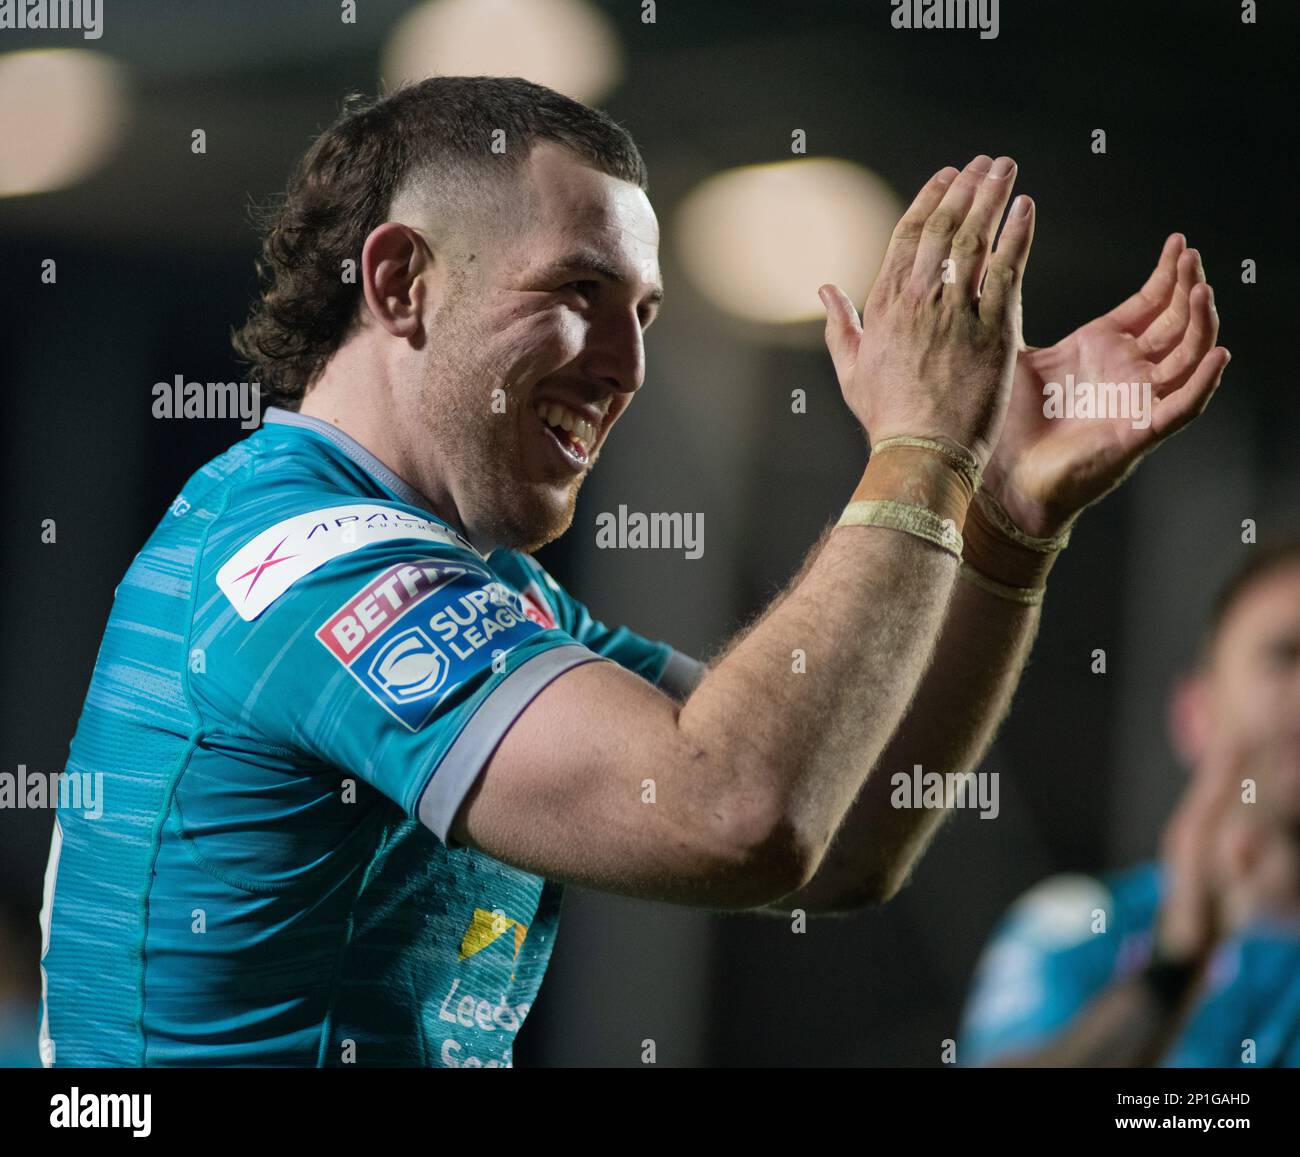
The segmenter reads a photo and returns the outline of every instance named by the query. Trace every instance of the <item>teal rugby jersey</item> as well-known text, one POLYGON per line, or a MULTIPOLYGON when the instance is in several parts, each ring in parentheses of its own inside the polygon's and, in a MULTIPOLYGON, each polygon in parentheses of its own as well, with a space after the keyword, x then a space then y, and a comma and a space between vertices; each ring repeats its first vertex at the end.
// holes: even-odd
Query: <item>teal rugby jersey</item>
MULTIPOLYGON (((1096 878, 1077 875, 1055 876, 1026 893, 1004 917, 980 960, 959 1039, 959 1063, 980 1065, 1045 1046, 1064 1031, 1092 1000, 1114 983, 1139 971, 1150 959, 1161 898, 1169 885, 1161 864, 1147 863, 1096 878), (1106 912, 1106 933, 1095 931, 1093 913, 1106 912)), ((1300 922, 1257 918, 1220 944, 1210 960, 1206 986, 1160 1063, 1159 1067, 1300 1067, 1300 922), (1245 1041, 1254 1042, 1254 1054, 1247 1054, 1245 1041)))
POLYGON ((700 668, 667 645, 600 624, 526 554, 500 550, 486 558, 423 506, 419 495, 354 441, 324 422, 272 408, 262 428, 201 469, 188 481, 119 585, 66 770, 103 776, 102 816, 60 810, 47 871, 43 926, 41 1042, 46 1065, 510 1065, 512 1041, 539 988, 556 933, 561 887, 448 840, 455 812, 508 727, 545 685, 576 664, 609 660, 682 694, 700 668))

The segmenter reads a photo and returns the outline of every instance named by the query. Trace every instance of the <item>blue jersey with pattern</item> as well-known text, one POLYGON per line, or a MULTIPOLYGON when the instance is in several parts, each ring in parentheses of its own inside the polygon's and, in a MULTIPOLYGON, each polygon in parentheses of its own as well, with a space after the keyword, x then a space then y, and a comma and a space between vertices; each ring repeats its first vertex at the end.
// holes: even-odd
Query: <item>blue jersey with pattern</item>
MULTIPOLYGON (((1150 863, 1096 878, 1073 874, 1052 878, 1025 894, 1004 916, 979 961, 958 1044, 959 1063, 977 1065, 1041 1048, 1062 1032, 1086 1005, 1117 980, 1141 970, 1150 958, 1158 906, 1166 885, 1160 865, 1150 863)), ((1220 945, 1210 962, 1205 991, 1160 1063, 1161 1067, 1300 1067, 1300 923, 1257 919, 1220 945)))
POLYGON ((355 442, 324 422, 273 409, 262 428, 196 472, 163 518, 119 586, 66 767, 71 776, 102 775, 101 816, 69 807, 59 811, 47 874, 43 924, 41 1048, 46 1065, 339 1065, 503 1066, 540 985, 556 933, 561 886, 448 840, 454 814, 506 730, 543 687, 576 664, 612 660, 653 682, 683 658, 666 645, 594 621, 530 556, 507 550, 485 557, 422 505, 419 495, 355 442))

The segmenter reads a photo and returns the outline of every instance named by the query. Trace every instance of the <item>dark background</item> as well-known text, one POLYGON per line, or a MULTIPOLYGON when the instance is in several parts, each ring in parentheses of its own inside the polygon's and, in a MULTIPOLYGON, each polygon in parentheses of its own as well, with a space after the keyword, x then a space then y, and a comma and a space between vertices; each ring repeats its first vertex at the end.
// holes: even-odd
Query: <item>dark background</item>
MULTIPOLYGON (((539 557, 598 616, 708 655, 780 587, 855 484, 865 454, 823 349, 726 320, 675 273, 672 208, 699 180, 731 166, 788 158, 791 129, 807 129, 810 154, 857 160, 885 178, 905 202, 934 170, 984 152, 1013 154, 1040 216, 1025 294, 1026 340, 1047 345, 1140 286, 1171 230, 1202 250, 1234 361, 1209 412, 1082 521, 1054 573, 1039 642, 1012 712, 985 766, 1001 773, 1001 816, 991 823, 959 813, 896 901, 883 911, 814 922, 799 936, 781 918, 715 915, 570 891, 551 971, 516 1051, 517 1064, 636 1065, 644 1038, 657 1041, 659 1064, 932 1065, 956 1023, 977 954, 996 917, 1017 894, 1049 873, 1117 867, 1150 855, 1183 779, 1164 738, 1165 692, 1190 650, 1214 585, 1243 554, 1241 520, 1257 519, 1261 538, 1295 525, 1300 506, 1295 335, 1294 53, 1300 10, 1264 0, 1257 26, 1241 25, 1237 0, 1059 3, 1003 0, 999 34, 894 31, 885 0, 659 4, 656 24, 641 24, 639 3, 605 0, 626 56, 625 81, 602 104, 633 132, 645 154, 661 223, 668 306, 648 339, 648 384, 583 491, 573 530, 539 557), (706 553, 596 551, 594 515, 625 502, 632 510, 704 512, 706 553), (807 388, 809 415, 789 414, 792 387, 807 388), (1245 258, 1259 263, 1258 285, 1240 283, 1245 258), (1106 649, 1108 674, 1090 673, 1093 649, 1106 649), (1108 154, 1090 152, 1093 129, 1107 130, 1108 154)), ((248 308, 256 240, 246 209, 282 186, 292 160, 333 117, 345 90, 375 88, 380 43, 409 3, 365 0, 357 27, 344 27, 333 3, 106 0, 104 39, 83 43, 79 34, 0 32, 0 53, 52 43, 105 51, 130 68, 136 115, 114 160, 75 189, 0 200, 3 420, 0 465, 5 506, 0 771, 62 767, 117 581, 186 476, 243 433, 234 422, 154 420, 150 389, 157 380, 240 380, 227 337, 248 308), (190 154, 193 127, 207 129, 208 155, 190 154), (57 286, 40 284, 43 259, 58 261, 57 286), (40 542, 45 518, 57 521, 57 543, 40 542)), ((0 896, 14 914, 4 932, 12 986, 36 983, 35 929, 51 814, 0 811, 0 896)))

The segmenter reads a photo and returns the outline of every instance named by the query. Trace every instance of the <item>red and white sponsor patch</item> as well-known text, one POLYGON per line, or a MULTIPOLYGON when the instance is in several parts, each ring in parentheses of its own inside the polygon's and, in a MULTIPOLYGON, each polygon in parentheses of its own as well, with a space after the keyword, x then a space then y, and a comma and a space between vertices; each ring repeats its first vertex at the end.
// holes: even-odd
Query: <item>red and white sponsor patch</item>
POLYGON ((521 597, 525 616, 530 620, 545 628, 553 628, 557 625, 554 615, 545 596, 536 582, 530 581, 521 593, 521 597))
POLYGON ((378 576, 354 595, 317 630, 316 636, 342 663, 347 664, 405 612, 437 590, 468 573, 471 568, 428 560, 419 560, 392 567, 378 576))

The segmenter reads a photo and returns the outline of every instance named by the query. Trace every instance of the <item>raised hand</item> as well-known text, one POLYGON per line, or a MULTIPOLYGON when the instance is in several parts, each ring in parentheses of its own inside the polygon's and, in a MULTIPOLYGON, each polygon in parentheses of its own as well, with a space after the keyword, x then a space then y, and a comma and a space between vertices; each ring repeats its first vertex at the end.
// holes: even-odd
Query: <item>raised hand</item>
POLYGON ((1222 899, 1222 874, 1218 868, 1218 854, 1226 823, 1240 808, 1241 779, 1248 773, 1250 754, 1246 746, 1224 730, 1216 735, 1199 766, 1195 769, 1190 787, 1170 819, 1162 838, 1161 852, 1168 884, 1157 922, 1157 938, 1162 954, 1171 959, 1190 961, 1205 958, 1225 932, 1222 899))
POLYGON ((1020 347, 1019 293, 1034 231, 1034 204, 1023 195, 1013 204, 995 253, 989 252, 1015 178, 1015 161, 981 155, 960 172, 946 167, 924 186, 896 228, 860 319, 852 303, 838 286, 822 286, 821 295, 827 310, 826 339, 845 399, 874 442, 898 435, 949 437, 970 449, 982 465, 988 461, 1006 410, 1016 355, 1020 347))
POLYGON ((1028 534, 1045 537, 1059 533, 1084 508, 1118 486, 1150 451, 1201 413, 1218 387, 1230 354, 1216 344, 1219 319, 1199 255, 1179 233, 1168 237, 1158 263, 1145 285, 1125 302, 1048 348, 1023 348, 1018 355, 1009 410, 996 448, 984 476, 984 487, 1028 534), (1104 383, 1137 384, 1139 406, 1124 413, 1103 412, 1091 417, 1059 417, 1048 412, 1046 390, 1052 382, 1064 389, 1071 380, 1099 387, 1104 383), (1147 395, 1150 409, 1140 413, 1147 395))

